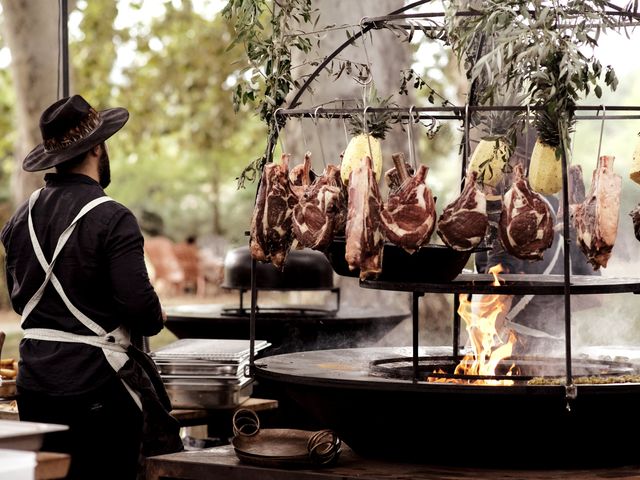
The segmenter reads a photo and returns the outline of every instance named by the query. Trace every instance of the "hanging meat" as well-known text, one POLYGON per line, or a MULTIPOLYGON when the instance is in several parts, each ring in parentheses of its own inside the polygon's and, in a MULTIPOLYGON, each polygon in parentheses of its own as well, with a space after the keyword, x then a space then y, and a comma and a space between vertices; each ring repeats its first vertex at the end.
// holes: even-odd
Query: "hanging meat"
POLYGON ((283 154, 281 158, 281 165, 274 162, 267 164, 264 168, 256 200, 251 223, 250 251, 253 258, 263 262, 270 262, 280 270, 284 269, 284 263, 292 243, 292 221, 293 209, 299 200, 292 190, 288 174, 289 155, 283 154))
POLYGON ((637 205, 629 214, 632 218, 634 230, 635 237, 640 241, 640 205, 637 205))
POLYGON ((299 202, 294 209, 292 223, 295 237, 302 246, 317 250, 324 250, 331 242, 336 235, 344 235, 347 213, 347 199, 346 190, 340 177, 340 170, 338 166, 329 164, 321 175, 316 178, 311 185, 307 187, 299 202))
POLYGON ((426 183, 428 168, 424 165, 420 165, 415 175, 410 176, 402 153, 397 153, 392 155, 396 171, 400 179, 400 185, 395 191, 391 191, 386 205, 381 214, 383 232, 389 241, 410 253, 416 252, 423 244, 427 244, 435 228, 436 218, 435 202, 431 191, 426 183))
POLYGON ((383 204, 373 169, 371 158, 367 156, 350 172, 348 192, 348 210, 345 234, 346 236, 345 259, 351 270, 360 269, 360 279, 375 278, 381 272, 384 242, 380 214, 383 208, 383 204))
MULTIPOLYGON (((569 190, 568 194, 569 208, 569 212, 570 216, 573 216, 573 212, 577 205, 581 204, 585 199, 585 186, 583 176, 582 167, 578 164, 569 166, 568 177, 568 186, 569 190)), ((562 200, 559 204, 557 215, 557 221, 555 229, 561 233, 563 230, 563 204, 562 200)), ((575 242, 575 231, 572 230, 571 234, 572 241, 575 242)))
POLYGON ((553 215, 550 204, 539 194, 533 191, 530 187, 521 165, 517 165, 514 169, 514 179, 511 188, 504 194, 499 226, 499 233, 501 241, 507 252, 518 258, 526 260, 542 260, 543 252, 551 246, 553 241, 553 215))
POLYGON ((437 223, 437 233, 446 245, 455 250, 462 251, 467 251, 476 247, 484 238, 488 225, 487 207, 485 194, 476 186, 477 172, 470 171, 465 180, 465 186, 459 197, 450 204, 446 206, 437 223))
MULTIPOLYGON (((385 172, 384 176, 385 182, 389 188, 389 191, 392 192, 400 188, 403 181, 400 173, 395 166, 385 172)), ((405 170, 411 177, 415 173, 413 169, 409 164, 405 162, 405 170)))
POLYGON ((315 178, 315 174, 311 169, 311 152, 305 153, 303 163, 295 166, 290 170, 289 177, 292 190, 298 199, 302 198, 303 195, 308 186, 312 183, 315 178))
POLYGON ((596 168, 593 173, 591 187, 584 201, 575 208, 573 214, 573 222, 576 229, 578 244, 595 270, 607 266, 617 235, 621 188, 621 177, 613 172, 613 163, 615 156, 600 156, 596 168))

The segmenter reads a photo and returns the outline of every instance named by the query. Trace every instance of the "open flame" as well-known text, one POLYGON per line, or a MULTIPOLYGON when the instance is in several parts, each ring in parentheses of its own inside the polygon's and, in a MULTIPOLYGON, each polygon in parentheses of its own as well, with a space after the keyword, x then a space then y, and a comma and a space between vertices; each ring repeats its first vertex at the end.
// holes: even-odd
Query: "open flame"
MULTIPOLYGON (((499 332, 499 323, 509 311, 512 296, 502 295, 483 295, 470 300, 468 294, 461 294, 458 314, 464 319, 469 337, 471 352, 466 355, 455 368, 454 374, 470 376, 495 376, 498 364, 504 359, 510 356, 517 339, 513 331, 508 331, 507 340, 503 340, 499 332)), ((428 381, 435 382, 462 383, 496 385, 513 385, 513 380, 483 379, 465 379, 455 378, 429 377, 428 381)), ((494 277, 493 286, 501 286, 499 275, 503 270, 502 265, 497 265, 488 270, 494 277)), ((512 365, 506 375, 511 375, 516 365, 512 365)), ((441 371, 437 373, 445 373, 441 371)))

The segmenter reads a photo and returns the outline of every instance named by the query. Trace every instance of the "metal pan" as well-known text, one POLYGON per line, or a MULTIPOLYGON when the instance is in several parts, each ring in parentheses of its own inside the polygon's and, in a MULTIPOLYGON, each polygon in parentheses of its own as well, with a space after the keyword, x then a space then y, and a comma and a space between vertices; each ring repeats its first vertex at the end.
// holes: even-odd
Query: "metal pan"
POLYGON ((259 466, 292 468, 301 467, 314 467, 332 465, 337 461, 341 451, 341 439, 332 431, 327 429, 314 432, 304 430, 284 429, 273 429, 261 430, 258 414, 250 409, 240 408, 234 413, 232 421, 234 437, 232 441, 237 457, 243 462, 259 466))
POLYGON ((251 436, 237 435, 232 439, 232 444, 239 459, 243 462, 257 466, 270 467, 295 468, 315 467, 331 465, 337 461, 341 450, 341 442, 333 432, 326 430, 317 432, 292 429, 264 429, 251 436))
POLYGON ((221 385, 215 386, 198 384, 194 383, 190 384, 164 384, 173 409, 211 409, 234 408, 240 405, 250 397, 253 391, 253 380, 249 379, 245 382, 238 385, 221 385))

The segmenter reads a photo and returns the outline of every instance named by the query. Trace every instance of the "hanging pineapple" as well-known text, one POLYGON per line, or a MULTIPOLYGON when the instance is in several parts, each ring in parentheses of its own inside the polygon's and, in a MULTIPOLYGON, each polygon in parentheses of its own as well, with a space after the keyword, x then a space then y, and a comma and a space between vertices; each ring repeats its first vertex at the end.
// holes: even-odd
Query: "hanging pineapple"
MULTIPOLYGON (((638 139, 636 145, 632 158, 630 173, 630 178, 637 183, 640 184, 640 139, 638 139)), ((638 135, 640 136, 640 132, 638 135)))
MULTIPOLYGON (((479 184, 495 187, 502 180, 504 172, 507 166, 513 149, 508 139, 510 130, 514 127, 516 114, 512 111, 502 110, 504 111, 493 111, 477 121, 484 126, 484 131, 478 144, 475 148, 469 162, 469 172, 476 172, 479 184)), ((511 102, 518 98, 512 94, 504 97, 506 101, 511 102)))
POLYGON ((535 191, 542 194, 549 195, 554 194, 561 190, 562 186, 562 165, 559 154, 560 142, 560 135, 556 115, 551 114, 546 111, 536 113, 534 122, 537 132, 537 138, 531 154, 528 177, 531 188, 535 191))
MULTIPOLYGON (((358 105, 358 109, 363 109, 362 113, 352 115, 349 119, 349 131, 351 138, 344 152, 341 164, 341 176, 343 183, 348 184, 351 171, 359 165, 362 159, 367 156, 372 158, 373 169, 377 180, 381 179, 383 163, 381 143, 390 127, 389 123, 392 118, 392 113, 387 111, 366 113, 366 130, 365 126, 365 115, 363 107, 358 105)), ((375 89, 372 89, 369 103, 369 107, 388 107, 388 99, 381 100, 376 96, 375 89)))
POLYGON ((505 138, 497 136, 487 136, 482 138, 474 150, 470 161, 469 168, 470 172, 476 172, 479 183, 494 187, 503 179, 503 171, 508 162, 511 152, 511 150, 505 138))

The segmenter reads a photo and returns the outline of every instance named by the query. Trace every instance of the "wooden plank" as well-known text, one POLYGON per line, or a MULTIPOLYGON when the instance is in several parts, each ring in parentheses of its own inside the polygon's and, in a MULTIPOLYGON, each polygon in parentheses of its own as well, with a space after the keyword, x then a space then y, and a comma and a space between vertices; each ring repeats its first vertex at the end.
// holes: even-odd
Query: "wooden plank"
POLYGON ((599 469, 551 470, 509 470, 454 467, 387 462, 359 457, 345 446, 337 464, 332 467, 309 469, 268 468, 243 464, 237 459, 232 446, 224 446, 200 451, 190 451, 148 458, 147 480, 159 480, 165 478, 185 480, 362 480, 461 480, 573 480, 578 478, 582 480, 619 480, 640 479, 640 466, 599 469))
POLYGON ((226 411, 231 414, 236 410, 240 408, 246 408, 255 411, 263 411, 272 410, 278 408, 278 401, 271 399, 250 398, 234 409, 174 409, 171 413, 176 419, 182 423, 188 423, 194 425, 194 421, 203 420, 203 425, 205 422, 213 417, 219 417, 220 413, 226 411))
POLYGON ((38 452, 36 456, 37 464, 35 474, 35 480, 48 480, 65 478, 68 472, 70 464, 70 455, 61 453, 47 452, 38 452))

